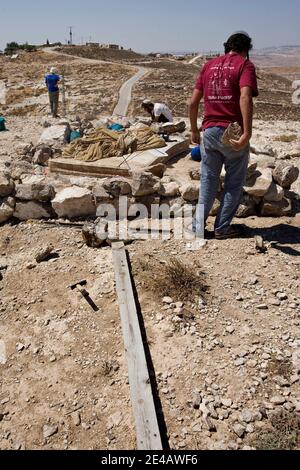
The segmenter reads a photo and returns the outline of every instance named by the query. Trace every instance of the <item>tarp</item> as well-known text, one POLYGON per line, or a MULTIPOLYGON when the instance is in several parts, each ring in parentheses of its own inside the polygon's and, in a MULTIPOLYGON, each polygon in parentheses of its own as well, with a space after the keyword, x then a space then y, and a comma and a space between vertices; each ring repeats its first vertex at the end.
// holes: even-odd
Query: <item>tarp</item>
POLYGON ((0 118, 0 131, 4 131, 6 130, 5 123, 5 118, 1 117, 0 118))
POLYGON ((112 131, 105 128, 99 128, 87 136, 76 140, 65 147, 63 154, 63 158, 72 158, 78 160, 90 162, 113 157, 118 157, 138 151, 151 150, 149 149, 161 148, 166 146, 165 140, 155 134, 148 126, 136 129, 135 128, 121 132, 112 131))

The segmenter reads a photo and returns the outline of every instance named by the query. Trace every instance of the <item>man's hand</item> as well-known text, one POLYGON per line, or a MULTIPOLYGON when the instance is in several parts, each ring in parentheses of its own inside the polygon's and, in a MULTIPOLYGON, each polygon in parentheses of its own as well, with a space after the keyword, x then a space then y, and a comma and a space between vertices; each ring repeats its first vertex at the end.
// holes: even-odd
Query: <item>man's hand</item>
POLYGON ((191 144, 193 144, 200 145, 201 143, 201 138, 200 131, 198 130, 196 131, 192 131, 191 136, 191 144))
POLYGON ((253 109, 253 91, 251 87, 246 86, 246 87, 241 88, 240 106, 243 119, 243 126, 244 132, 240 139, 236 141, 237 140, 230 140, 230 143, 235 151, 239 151, 245 148, 249 144, 252 134, 253 109))
POLYGON ((239 151, 243 149, 249 144, 251 137, 251 135, 245 134, 243 134, 239 140, 230 140, 230 143, 233 148, 235 151, 239 151))
POLYGON ((201 140, 200 137, 200 132, 198 129, 198 111, 200 102, 203 96, 203 94, 201 90, 195 89, 193 93, 192 97, 190 101, 189 110, 191 126, 191 143, 193 144, 200 145, 201 140))

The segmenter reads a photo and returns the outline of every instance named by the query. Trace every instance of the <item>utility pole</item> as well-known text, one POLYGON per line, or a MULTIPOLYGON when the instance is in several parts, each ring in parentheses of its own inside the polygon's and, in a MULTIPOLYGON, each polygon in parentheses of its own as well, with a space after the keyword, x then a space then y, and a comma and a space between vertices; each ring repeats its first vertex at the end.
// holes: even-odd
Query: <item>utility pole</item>
POLYGON ((73 26, 69 26, 69 37, 70 37, 69 41, 69 45, 72 45, 73 43, 73 26))

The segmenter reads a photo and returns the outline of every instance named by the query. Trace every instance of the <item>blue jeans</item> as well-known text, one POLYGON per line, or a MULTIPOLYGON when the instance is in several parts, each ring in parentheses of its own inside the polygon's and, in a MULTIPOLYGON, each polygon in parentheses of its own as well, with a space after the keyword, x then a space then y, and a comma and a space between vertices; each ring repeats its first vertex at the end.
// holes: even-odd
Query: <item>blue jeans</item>
POLYGON ((249 157, 250 147, 249 145, 240 151, 236 151, 232 148, 225 146, 221 141, 226 128, 221 127, 212 127, 205 131, 201 149, 202 157, 201 186, 199 202, 194 223, 194 229, 196 233, 200 232, 203 225, 203 221, 200 216, 201 212, 200 205, 204 205, 204 223, 206 221, 212 208, 217 195, 220 182, 220 175, 224 164, 225 166, 226 174, 224 191, 219 212, 215 222, 215 230, 218 231, 230 226, 240 204, 246 179, 249 157))

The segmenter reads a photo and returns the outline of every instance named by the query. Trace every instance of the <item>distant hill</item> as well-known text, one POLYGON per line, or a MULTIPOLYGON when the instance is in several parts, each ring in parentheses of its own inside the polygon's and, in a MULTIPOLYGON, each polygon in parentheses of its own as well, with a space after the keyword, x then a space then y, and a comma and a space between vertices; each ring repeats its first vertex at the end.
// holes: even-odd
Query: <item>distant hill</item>
POLYGON ((264 67, 300 67, 300 46, 287 45, 287 46, 270 47, 258 50, 254 50, 251 55, 252 58, 257 65, 264 67))
POLYGON ((146 58, 141 54, 139 54, 131 50, 127 50, 103 49, 99 47, 87 46, 77 46, 63 46, 56 49, 58 51, 63 53, 81 57, 100 60, 105 61, 120 62, 124 63, 128 62, 132 63, 141 61, 146 58))
POLYGON ((255 55, 274 54, 283 54, 281 53, 288 54, 292 54, 292 55, 300 53, 300 45, 288 45, 284 46, 276 46, 254 50, 255 55))

